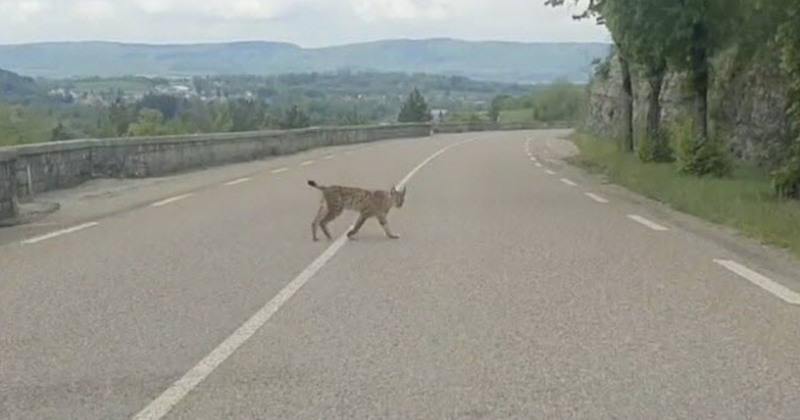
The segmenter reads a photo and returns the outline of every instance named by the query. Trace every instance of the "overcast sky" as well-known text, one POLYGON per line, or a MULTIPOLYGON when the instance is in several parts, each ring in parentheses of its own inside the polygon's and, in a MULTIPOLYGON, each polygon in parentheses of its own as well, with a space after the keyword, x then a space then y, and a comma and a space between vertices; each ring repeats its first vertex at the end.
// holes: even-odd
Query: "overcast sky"
POLYGON ((609 41, 606 30, 592 22, 574 22, 569 14, 579 9, 566 7, 555 9, 543 5, 544 0, 0 0, 0 43, 69 40, 104 40, 153 43, 261 40, 292 42, 305 47, 315 47, 390 38, 415 38, 448 37, 472 40, 550 41, 609 41))

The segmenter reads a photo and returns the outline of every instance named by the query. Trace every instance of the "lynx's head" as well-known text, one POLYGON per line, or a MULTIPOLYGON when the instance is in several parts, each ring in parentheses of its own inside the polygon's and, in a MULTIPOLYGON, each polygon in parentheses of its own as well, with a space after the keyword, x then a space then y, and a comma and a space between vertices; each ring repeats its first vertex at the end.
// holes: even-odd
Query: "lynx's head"
POLYGON ((395 207, 400 208, 403 206, 405 198, 406 190, 405 185, 402 190, 398 190, 393 186, 390 191, 390 195, 393 203, 395 207))

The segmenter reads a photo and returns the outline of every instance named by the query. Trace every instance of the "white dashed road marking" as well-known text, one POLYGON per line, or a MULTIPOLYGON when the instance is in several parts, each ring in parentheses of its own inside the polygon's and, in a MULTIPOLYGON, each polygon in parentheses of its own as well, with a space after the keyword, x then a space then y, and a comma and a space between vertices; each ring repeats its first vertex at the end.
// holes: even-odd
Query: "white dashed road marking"
POLYGON ((229 186, 250 181, 253 178, 246 177, 245 178, 241 178, 236 180, 230 181, 225 183, 224 185, 228 185, 229 186))
POLYGON ((193 194, 189 193, 189 194, 185 194, 172 197, 151 204, 152 207, 158 207, 166 205, 189 197, 193 194))
POLYGON ((288 169, 284 167, 280 168, 278 168, 271 171, 271 173, 275 174, 287 171, 288 169))
POLYGON ((100 223, 94 222, 90 222, 60 230, 56 231, 43 235, 35 237, 22 241, 23 244, 32 244, 60 236, 66 234, 71 233, 98 225, 100 223))
POLYGON ((757 285, 777 297, 791 304, 800 305, 800 294, 791 290, 780 284, 734 261, 717 259, 713 261, 734 273, 757 285))
POLYGON ((534 165, 539 168, 541 168, 544 166, 541 163, 537 162, 535 162, 534 165))
POLYGON ((551 170, 547 169, 544 171, 549 175, 555 175, 555 172, 551 170))
POLYGON ((628 217, 637 222, 644 225, 653 230, 660 231, 667 231, 667 228, 638 215, 628 215, 628 217))
POLYGON ((330 154, 332 155, 328 155, 324 157, 323 156, 323 160, 328 160, 334 158, 335 155, 330 154))
POLYGON ((305 166, 313 164, 315 162, 312 160, 307 161, 303 162, 299 165, 301 166, 305 166))
POLYGON ((601 203, 608 203, 610 202, 606 199, 600 196, 590 192, 586 192, 585 195, 586 195, 595 201, 601 203))
POLYGON ((577 184, 567 178, 561 178, 561 182, 562 182, 567 185, 572 186, 577 186, 577 184))

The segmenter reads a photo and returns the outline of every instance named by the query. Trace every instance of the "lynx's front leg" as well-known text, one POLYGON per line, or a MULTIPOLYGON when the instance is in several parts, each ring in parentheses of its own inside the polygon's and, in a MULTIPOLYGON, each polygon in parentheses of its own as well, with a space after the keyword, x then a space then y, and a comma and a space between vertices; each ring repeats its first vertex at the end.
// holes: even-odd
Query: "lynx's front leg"
POLYGON ((394 239, 398 239, 400 237, 397 235, 392 233, 389 228, 387 219, 385 215, 378 215, 377 218, 385 233, 387 237, 394 239))
POLYGON ((353 226, 353 228, 347 233, 347 237, 350 238, 358 232, 365 222, 367 220, 368 216, 362 213, 357 220, 353 226))

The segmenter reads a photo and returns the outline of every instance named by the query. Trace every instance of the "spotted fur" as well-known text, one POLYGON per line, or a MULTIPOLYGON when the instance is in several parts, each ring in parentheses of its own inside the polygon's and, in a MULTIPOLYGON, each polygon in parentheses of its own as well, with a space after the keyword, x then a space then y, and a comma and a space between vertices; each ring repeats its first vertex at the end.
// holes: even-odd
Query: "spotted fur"
POLYGON ((401 208, 404 204, 406 189, 398 190, 393 186, 389 191, 381 190, 369 190, 361 188, 336 185, 320 186, 314 180, 309 180, 307 184, 323 192, 318 212, 312 223, 312 239, 317 242, 317 227, 319 226, 328 239, 332 239, 326 225, 336 218, 346 209, 360 212, 359 216, 352 229, 346 233, 349 239, 357 233, 367 219, 376 217, 387 237, 395 239, 400 237, 390 231, 388 224, 387 217, 390 210, 394 207, 401 208))

